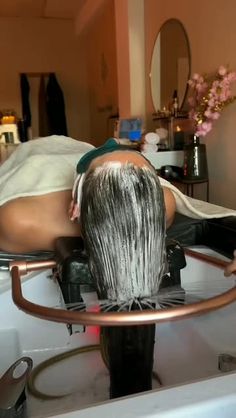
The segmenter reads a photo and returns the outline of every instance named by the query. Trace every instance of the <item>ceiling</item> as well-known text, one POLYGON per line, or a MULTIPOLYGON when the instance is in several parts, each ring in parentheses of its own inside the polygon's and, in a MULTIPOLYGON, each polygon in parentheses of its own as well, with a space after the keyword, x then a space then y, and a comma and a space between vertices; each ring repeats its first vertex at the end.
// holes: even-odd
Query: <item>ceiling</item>
POLYGON ((84 4, 86 0, 0 0, 0 17, 27 17, 50 18, 73 19, 77 16, 84 4))

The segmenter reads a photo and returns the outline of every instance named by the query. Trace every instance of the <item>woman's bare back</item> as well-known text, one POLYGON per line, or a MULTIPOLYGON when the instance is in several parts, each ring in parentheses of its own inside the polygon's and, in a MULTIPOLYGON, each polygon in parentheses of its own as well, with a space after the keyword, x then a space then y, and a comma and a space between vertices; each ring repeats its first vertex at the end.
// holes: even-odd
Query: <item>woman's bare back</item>
MULTIPOLYGON (((59 237, 80 236, 80 229, 78 221, 71 222, 69 218, 69 210, 72 194, 70 190, 35 196, 18 198, 7 203, 0 207, 0 249, 9 252, 24 253, 43 250, 54 250, 55 246, 55 240, 59 237)), ((175 211, 175 201, 173 195, 168 189, 164 188, 164 197, 166 209, 166 216, 167 228, 172 223, 175 211)))
POLYGON ((5 251, 16 252, 26 252, 42 250, 53 250, 56 238, 63 236, 77 236, 81 233, 78 223, 73 223, 69 220, 68 211, 71 199, 71 190, 66 191, 56 192, 38 196, 26 197, 16 199, 11 201, 0 207, 0 248, 5 251))

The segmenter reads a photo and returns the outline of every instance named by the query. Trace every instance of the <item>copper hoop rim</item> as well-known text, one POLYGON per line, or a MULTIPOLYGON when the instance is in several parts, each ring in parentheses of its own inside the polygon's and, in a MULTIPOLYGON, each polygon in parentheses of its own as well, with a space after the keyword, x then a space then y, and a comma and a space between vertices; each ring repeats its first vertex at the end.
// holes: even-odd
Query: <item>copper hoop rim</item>
MULTIPOLYGON (((236 301, 236 286, 221 294, 202 301, 180 306, 162 309, 140 311, 122 312, 82 312, 51 308, 42 306, 31 302, 23 297, 21 282, 21 274, 32 271, 54 267, 56 264, 54 260, 46 260, 48 261, 11 262, 12 291, 12 298, 17 307, 26 313, 39 318, 50 321, 68 324, 74 324, 104 326, 120 326, 141 325, 159 323, 181 319, 210 312, 216 310, 236 301)), ((210 256, 186 249, 185 253, 190 256, 220 268, 225 268, 226 262, 210 256)))

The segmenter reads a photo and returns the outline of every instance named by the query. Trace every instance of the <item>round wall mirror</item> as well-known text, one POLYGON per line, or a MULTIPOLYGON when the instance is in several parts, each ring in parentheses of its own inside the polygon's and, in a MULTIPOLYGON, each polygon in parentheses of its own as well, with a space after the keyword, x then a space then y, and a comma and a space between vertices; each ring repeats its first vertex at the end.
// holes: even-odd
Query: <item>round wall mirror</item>
POLYGON ((181 22, 176 19, 170 19, 163 24, 157 37, 154 47, 151 64, 151 72, 150 76, 151 82, 151 91, 153 103, 156 112, 163 109, 165 107, 167 109, 172 101, 175 90, 177 92, 179 104, 179 108, 183 109, 187 92, 188 83, 187 82, 190 76, 190 49, 187 34, 181 22))

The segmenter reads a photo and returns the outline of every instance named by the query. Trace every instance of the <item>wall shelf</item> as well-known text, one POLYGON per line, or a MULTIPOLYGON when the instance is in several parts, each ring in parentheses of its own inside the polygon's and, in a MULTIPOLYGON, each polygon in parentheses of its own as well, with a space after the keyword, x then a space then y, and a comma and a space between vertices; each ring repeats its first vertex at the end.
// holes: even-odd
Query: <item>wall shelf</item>
POLYGON ((153 114, 153 121, 156 129, 159 128, 163 128, 167 130, 168 134, 167 143, 166 145, 168 150, 182 150, 188 138, 193 132, 193 122, 185 114, 181 114, 177 116, 160 116, 153 114))

